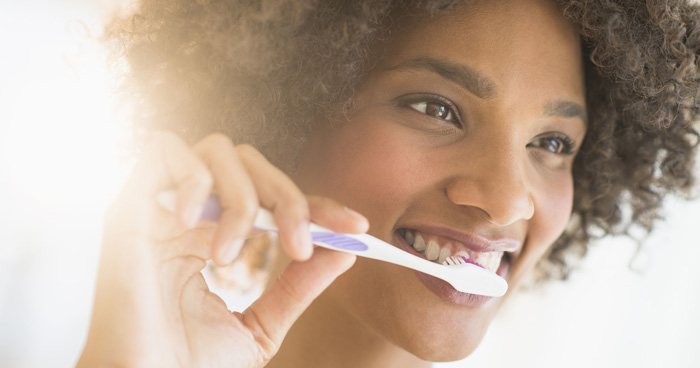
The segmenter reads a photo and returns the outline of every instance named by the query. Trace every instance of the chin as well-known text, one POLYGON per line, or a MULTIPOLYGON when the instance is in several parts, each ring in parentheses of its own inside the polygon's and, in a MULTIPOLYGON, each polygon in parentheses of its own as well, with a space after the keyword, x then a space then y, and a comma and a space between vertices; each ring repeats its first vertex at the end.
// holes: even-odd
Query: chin
POLYGON ((463 359, 473 353, 479 345, 483 337, 483 333, 478 336, 471 335, 468 339, 459 341, 453 341, 427 342, 424 344, 415 344, 415 346, 401 347, 405 350, 418 358, 425 361, 436 362, 449 362, 463 359))
POLYGON ((435 323, 413 323, 409 326, 401 326, 409 329, 395 336, 390 336, 395 343, 404 349, 422 360, 434 362, 445 362, 463 359, 475 351, 481 342, 491 322, 491 316, 474 316, 462 317, 461 321, 457 317, 446 314, 444 318, 435 323))
POLYGON ((382 339, 400 348, 422 360, 434 362, 444 362, 462 359, 471 354, 479 345, 500 304, 500 297, 480 307, 463 306, 445 301, 431 291, 417 278, 412 270, 365 260, 359 258, 357 264, 334 283, 330 290, 334 297, 359 321, 382 339))

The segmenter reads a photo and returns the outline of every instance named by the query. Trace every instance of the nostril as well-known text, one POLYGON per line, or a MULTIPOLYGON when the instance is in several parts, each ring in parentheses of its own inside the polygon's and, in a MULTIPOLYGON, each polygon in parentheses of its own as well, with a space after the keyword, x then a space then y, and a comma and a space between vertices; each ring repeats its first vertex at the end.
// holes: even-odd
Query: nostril
POLYGON ((500 208, 498 204, 493 204, 490 208, 490 210, 485 210, 489 222, 495 225, 503 226, 507 226, 521 220, 528 220, 532 218, 534 214, 534 203, 529 195, 524 198, 519 198, 509 201, 503 201, 500 208))

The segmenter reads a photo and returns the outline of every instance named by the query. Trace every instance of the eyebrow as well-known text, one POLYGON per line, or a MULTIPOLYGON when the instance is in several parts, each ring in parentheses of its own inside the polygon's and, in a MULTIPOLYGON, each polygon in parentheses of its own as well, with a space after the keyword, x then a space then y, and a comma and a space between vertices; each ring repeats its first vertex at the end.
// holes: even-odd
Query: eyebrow
MULTIPOLYGON (((388 67, 387 70, 402 70, 409 69, 426 70, 438 74, 444 78, 458 84, 480 98, 485 99, 491 99, 495 94, 496 87, 493 81, 472 68, 465 65, 456 63, 446 60, 427 57, 420 57, 418 58, 410 59, 394 66, 388 67)), ((544 115, 571 118, 580 117, 587 125, 587 115, 583 106, 575 102, 567 100, 554 100, 547 103, 544 110, 544 115)))
POLYGON ((581 118, 585 122, 587 122, 587 115, 585 110, 582 105, 571 101, 565 100, 555 100, 549 102, 545 107, 545 116, 555 116, 567 118, 573 118, 577 117, 581 118))
POLYGON ((454 63, 446 60, 442 60, 428 57, 422 57, 411 59, 386 69, 391 70, 416 69, 431 71, 461 86, 480 98, 484 99, 488 99, 494 96, 495 92, 495 85, 492 81, 475 70, 465 65, 454 63))

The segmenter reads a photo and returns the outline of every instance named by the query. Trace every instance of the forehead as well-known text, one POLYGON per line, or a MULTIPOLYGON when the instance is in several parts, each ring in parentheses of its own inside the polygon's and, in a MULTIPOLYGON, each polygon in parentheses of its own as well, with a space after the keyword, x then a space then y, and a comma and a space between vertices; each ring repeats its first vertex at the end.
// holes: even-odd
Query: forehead
POLYGON ((493 81, 496 95, 506 99, 508 94, 526 94, 531 98, 550 98, 553 93, 566 94, 568 98, 582 101, 584 97, 583 70, 578 33, 573 24, 563 17, 554 0, 523 0, 505 1, 470 1, 458 6, 452 13, 419 17, 407 15, 399 16, 384 49, 384 57, 379 66, 390 67, 412 59, 428 56, 447 60, 468 66, 493 81))

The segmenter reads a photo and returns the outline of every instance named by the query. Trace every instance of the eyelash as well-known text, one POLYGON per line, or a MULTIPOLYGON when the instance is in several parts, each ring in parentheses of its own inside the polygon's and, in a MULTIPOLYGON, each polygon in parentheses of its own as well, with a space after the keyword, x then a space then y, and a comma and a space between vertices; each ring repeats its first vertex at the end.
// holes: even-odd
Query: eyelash
POLYGON ((421 113, 429 117, 449 122, 454 124, 458 127, 462 127, 462 119, 458 108, 453 102, 446 98, 438 95, 428 94, 409 94, 397 98, 399 106, 409 108, 421 113), (446 118, 437 117, 429 114, 427 110, 429 104, 433 104, 441 106, 445 108, 447 114, 446 118), (425 110, 421 112, 421 108, 415 105, 424 104, 423 108, 425 110), (453 119, 447 119, 450 115, 453 119))
POLYGON ((562 133, 558 132, 549 132, 543 134, 528 145, 535 148, 539 148, 547 150, 547 151, 555 154, 570 155, 574 154, 574 148, 576 147, 576 143, 573 139, 566 135, 562 133), (534 143, 544 140, 555 140, 559 141, 562 145, 562 149, 558 152, 549 150, 543 147, 537 145, 534 143))
MULTIPOLYGON (((438 95, 428 94, 411 94, 401 96, 397 98, 399 106, 409 108, 421 113, 429 117, 450 122, 458 127, 462 128, 462 119, 460 115, 459 110, 453 102, 446 98, 438 95), (453 116, 453 119, 443 118, 438 117, 428 114, 427 107, 430 103, 446 107, 447 113, 447 117, 453 116), (417 107, 415 107, 422 103, 424 111, 417 107)), ((574 154, 574 150, 576 146, 576 142, 567 135, 559 132, 548 132, 541 135, 528 145, 530 147, 541 148, 555 154, 559 154, 568 156, 574 154), (534 143, 546 140, 555 140, 561 143, 561 148, 558 152, 550 150, 544 147, 539 147, 534 143)))

